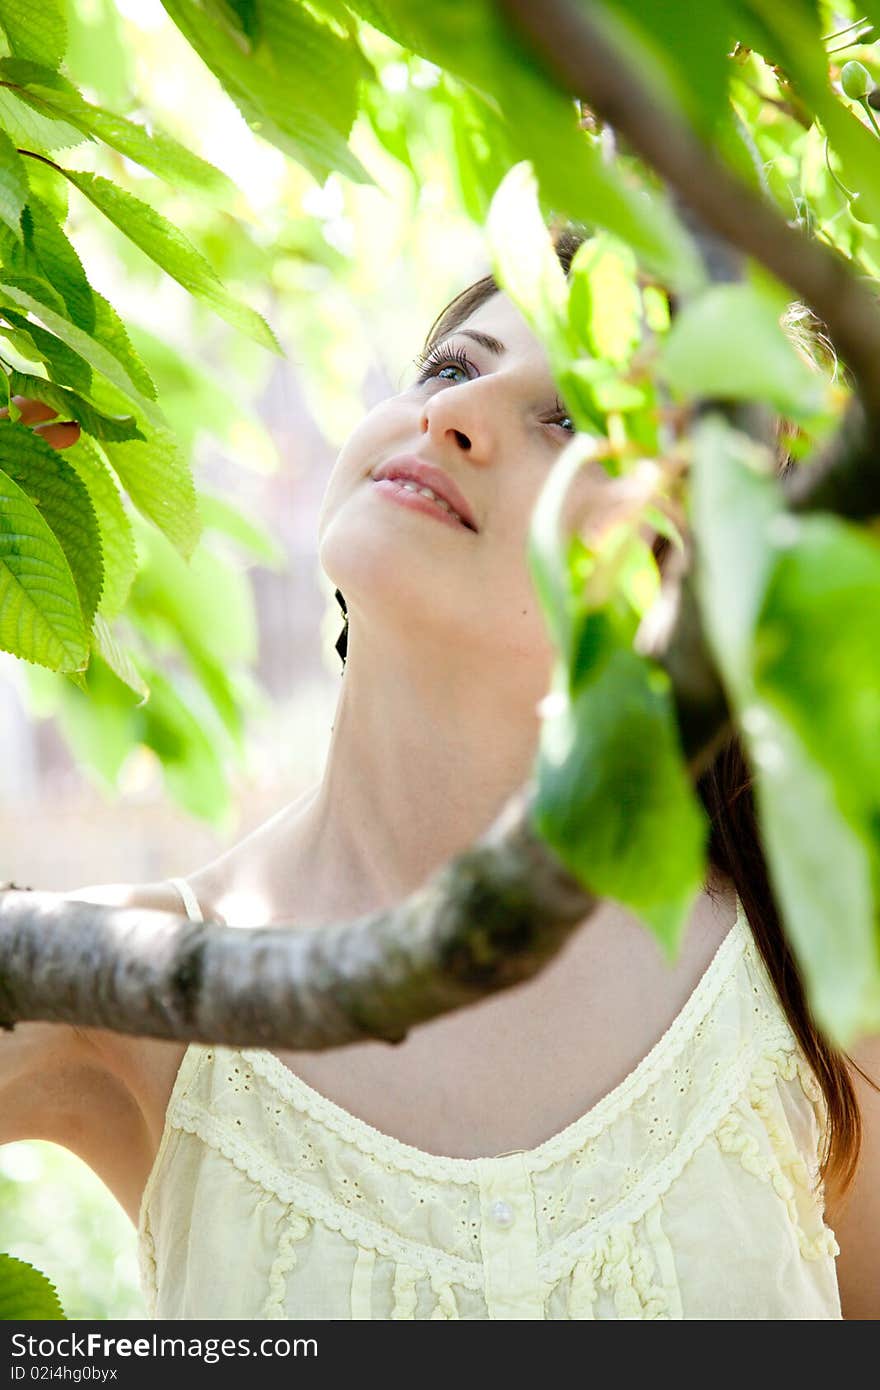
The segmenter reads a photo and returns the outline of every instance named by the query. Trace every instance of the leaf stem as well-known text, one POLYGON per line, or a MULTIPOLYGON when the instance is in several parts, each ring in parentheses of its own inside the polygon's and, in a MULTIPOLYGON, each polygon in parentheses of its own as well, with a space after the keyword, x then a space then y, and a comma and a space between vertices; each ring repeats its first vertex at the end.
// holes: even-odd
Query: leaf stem
POLYGON ((17 151, 20 155, 40 161, 52 168, 57 172, 64 174, 64 169, 52 160, 41 154, 17 147, 17 151))
POLYGON ((880 139, 880 127, 877 122, 872 109, 869 104, 866 97, 861 99, 860 100, 860 105, 862 105, 866 112, 876 134, 880 139))

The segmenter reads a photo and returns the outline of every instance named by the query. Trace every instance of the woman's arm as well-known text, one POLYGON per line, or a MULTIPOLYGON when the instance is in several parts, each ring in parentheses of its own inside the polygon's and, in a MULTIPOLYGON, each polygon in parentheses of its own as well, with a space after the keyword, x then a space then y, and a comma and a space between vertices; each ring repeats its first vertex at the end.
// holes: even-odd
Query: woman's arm
MULTIPOLYGON (((848 1192, 841 1197, 829 1190, 826 1205, 826 1218, 837 1238, 841 1251, 836 1263, 844 1319, 869 1320, 880 1319, 880 1094, 854 1070, 850 1069, 862 1119, 862 1142, 856 1175, 848 1192)), ((880 1035, 863 1040, 850 1050, 850 1056, 875 1083, 880 1085, 880 1035)))

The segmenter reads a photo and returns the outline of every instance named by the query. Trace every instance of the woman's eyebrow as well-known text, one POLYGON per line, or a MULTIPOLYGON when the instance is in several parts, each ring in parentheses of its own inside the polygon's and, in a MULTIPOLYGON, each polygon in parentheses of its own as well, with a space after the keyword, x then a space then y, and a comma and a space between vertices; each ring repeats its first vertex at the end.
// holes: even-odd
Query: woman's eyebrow
POLYGON ((493 354, 499 356, 505 353, 506 349, 503 343, 496 338, 478 331, 462 329, 458 331, 461 336, 466 336, 473 340, 493 354))

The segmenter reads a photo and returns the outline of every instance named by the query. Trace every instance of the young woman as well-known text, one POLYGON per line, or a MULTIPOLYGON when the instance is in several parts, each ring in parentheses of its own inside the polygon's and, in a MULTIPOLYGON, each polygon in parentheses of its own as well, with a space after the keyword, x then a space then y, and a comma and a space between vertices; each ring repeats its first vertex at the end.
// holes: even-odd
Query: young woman
MULTIPOLYGON (((34 1136, 65 1144, 97 1171, 137 1225, 148 1310, 157 1318, 710 1318, 741 1319, 878 1316, 880 1122, 877 1093, 815 1034, 773 910, 741 756, 734 745, 699 786, 713 819, 710 871, 677 962, 670 968, 644 926, 609 900, 538 979, 419 1027, 399 1046, 368 1043, 316 1053, 174 1044, 58 1025, 27 1024, 0 1042, 0 1142, 34 1136)), ((234 924, 293 922, 304 930, 394 904, 481 835, 532 768, 553 655, 524 561, 529 518, 548 469, 572 432, 541 345, 512 304, 487 277, 461 294, 435 322, 415 383, 372 410, 343 447, 329 481, 319 521, 321 562, 345 610, 344 672, 326 766, 318 785, 187 880, 84 888, 65 896, 178 911, 234 924)), ((585 474, 569 497, 568 524, 595 504, 597 477, 585 474)), ((868 1039, 853 1056, 877 1075, 880 1047, 868 1039)), ((568 236, 557 247, 566 270, 576 241, 568 236)))

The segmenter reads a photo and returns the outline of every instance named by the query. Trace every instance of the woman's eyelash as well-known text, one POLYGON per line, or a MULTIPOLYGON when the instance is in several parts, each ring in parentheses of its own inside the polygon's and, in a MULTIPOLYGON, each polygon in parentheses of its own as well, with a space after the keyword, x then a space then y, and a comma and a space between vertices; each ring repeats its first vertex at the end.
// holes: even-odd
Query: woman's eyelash
MULTIPOLYGON (((474 364, 462 348, 442 345, 435 345, 420 352, 414 361, 417 371, 417 384, 424 384, 446 366, 458 366, 469 375, 474 364)), ((556 403, 556 414, 564 418, 571 417, 557 396, 556 403)), ((561 422, 555 418, 544 423, 557 426, 561 422)))
POLYGON ((418 372, 417 383, 421 384, 433 376, 445 366, 458 365, 465 371, 469 371, 473 364, 462 348, 439 347, 435 346, 420 352, 415 361, 418 372))

